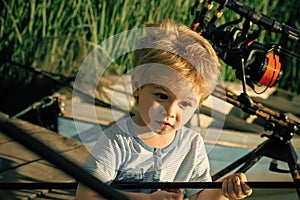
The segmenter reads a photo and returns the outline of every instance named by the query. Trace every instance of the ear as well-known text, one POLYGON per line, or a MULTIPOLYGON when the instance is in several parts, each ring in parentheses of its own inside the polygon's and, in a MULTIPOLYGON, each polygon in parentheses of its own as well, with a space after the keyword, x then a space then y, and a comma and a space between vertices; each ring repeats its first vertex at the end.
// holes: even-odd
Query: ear
POLYGON ((139 94, 139 89, 137 89, 133 91, 133 96, 136 98, 138 98, 139 94))
POLYGON ((136 97, 140 95, 138 95, 139 87, 139 83, 137 79, 136 80, 134 76, 131 77, 131 82, 132 86, 133 96, 136 97))

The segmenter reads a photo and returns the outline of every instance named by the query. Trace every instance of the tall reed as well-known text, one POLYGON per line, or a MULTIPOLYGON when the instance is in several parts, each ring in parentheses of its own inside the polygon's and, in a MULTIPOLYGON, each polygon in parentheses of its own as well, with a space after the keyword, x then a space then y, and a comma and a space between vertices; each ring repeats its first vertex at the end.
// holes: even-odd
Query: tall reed
MULTIPOLYGON (((146 23, 156 22, 164 18, 170 18, 190 26, 193 18, 190 13, 191 6, 194 4, 194 0, 164 0, 158 1, 142 0, 120 0, 116 1, 94 0, 63 0, 41 1, 33 0, 29 1, 17 0, 2 0, 0 3, 0 36, 1 40, 0 47, 1 58, 0 65, 0 74, 2 78, 14 80, 25 80, 29 83, 31 78, 26 71, 21 71, 16 67, 6 61, 11 61, 50 72, 67 76, 75 76, 80 65, 84 59, 95 46, 111 36, 127 30, 139 27, 146 23)), ((250 7, 255 8, 271 18, 287 24, 297 29, 300 29, 299 24, 296 20, 300 17, 298 12, 300 5, 296 0, 292 0, 285 2, 278 0, 255 0, 253 1, 247 0, 240 1, 250 7)), ((300 76, 298 60, 291 56, 283 56, 284 64, 284 71, 282 79, 277 86, 296 93, 300 92, 299 80, 300 76)), ((287 38, 285 35, 263 31, 257 40, 262 43, 269 44, 280 44, 292 52, 299 53, 299 47, 298 43, 287 38)), ((113 73, 123 73, 131 64, 130 54, 117 59, 111 71, 113 73)), ((234 71, 231 66, 224 65, 223 76, 223 80, 232 81, 236 80, 234 71)), ((224 16, 220 19, 219 24, 227 22, 237 18, 237 14, 226 8, 224 10, 224 16)), ((107 49, 113 52, 118 50, 116 44, 112 44, 107 49)))

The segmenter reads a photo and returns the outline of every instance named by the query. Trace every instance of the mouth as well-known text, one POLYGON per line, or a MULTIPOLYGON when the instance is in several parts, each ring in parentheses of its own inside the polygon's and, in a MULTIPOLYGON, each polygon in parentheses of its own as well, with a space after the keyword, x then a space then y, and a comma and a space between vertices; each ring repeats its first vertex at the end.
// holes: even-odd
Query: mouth
POLYGON ((173 127, 170 123, 162 121, 157 121, 157 122, 161 128, 164 128, 173 127))

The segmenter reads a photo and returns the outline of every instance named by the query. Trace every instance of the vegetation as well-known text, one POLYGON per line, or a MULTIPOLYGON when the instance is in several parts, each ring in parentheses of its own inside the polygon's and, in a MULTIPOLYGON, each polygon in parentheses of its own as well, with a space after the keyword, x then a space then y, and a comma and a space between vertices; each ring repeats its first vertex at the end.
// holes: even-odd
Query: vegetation
MULTIPOLYGON (((0 80, 17 80, 26 84, 31 82, 32 74, 28 75, 28 67, 67 77, 74 77, 83 60, 95 46, 109 37, 130 29, 140 27, 146 23, 156 22, 164 18, 170 18, 190 26, 194 17, 190 13, 191 6, 194 4, 194 0, 160 0, 120 0, 116 1, 94 0, 60 0, 42 1, 32 0, 28 1, 18 0, 1 0, 0 5, 0 36, 1 40, 0 47, 0 80)), ((255 8, 271 18, 288 25, 296 29, 300 29, 300 24, 296 21, 299 17, 300 2, 293 0, 284 2, 279 0, 240 0, 247 6, 255 8)), ((300 79, 299 60, 292 56, 284 55, 282 59, 284 74, 278 86, 295 93, 300 93, 300 87, 298 83, 300 79)), ((299 44, 294 40, 289 39, 287 35, 263 31, 259 36, 258 41, 265 44, 280 44, 286 49, 295 54, 299 54, 299 44)), ((132 64, 129 58, 125 56, 115 61, 111 73, 121 74, 132 64)), ((218 23, 221 24, 237 18, 237 14, 226 7, 223 15, 218 23)), ((224 65, 223 79, 229 81, 235 81, 235 74, 230 66, 224 65)), ((113 45, 109 47, 112 51, 118 47, 113 45)))

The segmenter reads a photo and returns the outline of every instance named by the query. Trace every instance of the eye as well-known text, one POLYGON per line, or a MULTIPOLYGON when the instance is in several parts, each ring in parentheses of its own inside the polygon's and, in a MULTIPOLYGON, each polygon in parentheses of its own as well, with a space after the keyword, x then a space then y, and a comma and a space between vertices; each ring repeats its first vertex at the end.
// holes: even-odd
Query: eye
POLYGON ((192 106, 192 103, 188 101, 181 101, 179 104, 179 106, 183 108, 190 107, 192 106))
POLYGON ((154 95, 160 99, 163 100, 167 100, 168 98, 169 97, 165 94, 161 93, 155 93, 154 95))

